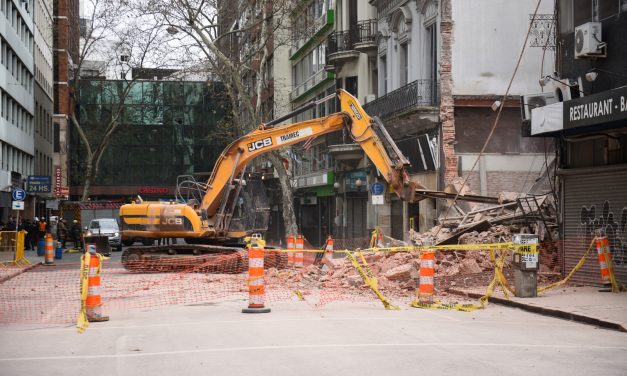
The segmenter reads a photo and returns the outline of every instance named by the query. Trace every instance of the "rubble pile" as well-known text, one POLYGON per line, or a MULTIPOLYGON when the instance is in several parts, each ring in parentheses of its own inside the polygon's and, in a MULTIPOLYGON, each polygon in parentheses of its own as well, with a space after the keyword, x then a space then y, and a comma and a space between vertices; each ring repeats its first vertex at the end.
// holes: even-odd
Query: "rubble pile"
MULTIPOLYGON (((410 240, 414 245, 479 244, 509 242, 516 233, 539 233, 542 242, 547 238, 557 239, 556 234, 543 232, 555 218, 552 197, 548 195, 535 196, 530 200, 523 198, 524 203, 520 203, 519 193, 504 192, 499 195, 499 204, 495 205, 482 204, 470 206, 470 211, 465 212, 459 206, 455 209, 460 215, 439 220, 441 224, 421 233, 410 230, 410 240)), ((486 286, 493 277, 494 267, 488 251, 439 250, 436 254, 434 269, 436 280, 436 292, 455 285, 474 286, 486 286)), ((299 270, 269 270, 267 277, 270 284, 274 282, 298 290, 310 288, 330 288, 351 289, 364 291, 368 289, 355 267, 347 259, 332 259, 324 270, 318 265, 311 265, 299 270)), ((420 252, 371 252, 363 255, 372 273, 377 277, 379 289, 387 294, 412 295, 418 287, 420 263, 420 252)), ((556 243, 546 242, 541 246, 540 257, 540 282, 559 276, 556 243)), ((511 278, 511 257, 506 257, 504 272, 507 278, 511 278)), ((398 244, 390 243, 392 247, 398 244)))

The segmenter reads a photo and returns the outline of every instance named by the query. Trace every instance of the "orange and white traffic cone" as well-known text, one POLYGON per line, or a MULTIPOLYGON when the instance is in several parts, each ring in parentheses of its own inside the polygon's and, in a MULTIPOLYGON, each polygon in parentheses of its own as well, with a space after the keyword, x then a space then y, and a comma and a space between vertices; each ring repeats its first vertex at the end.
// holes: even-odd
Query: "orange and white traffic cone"
POLYGON ((290 234, 287 238, 287 247, 288 253, 287 251, 288 259, 288 267, 293 267, 294 265, 294 253, 293 251, 295 247, 295 241, 294 236, 290 234))
POLYGON ((303 251, 304 247, 304 240, 302 236, 303 235, 298 235, 296 239, 295 240, 296 250, 294 258, 294 266, 297 268, 303 268, 304 264, 304 255, 303 251))
POLYGON ((268 313, 272 309, 265 307, 265 291, 264 268, 264 253, 265 241, 261 239, 252 238, 250 242, 248 251, 249 273, 248 281, 249 295, 249 304, 247 308, 242 309, 242 313, 268 313))
POLYGON ((611 268, 611 264, 612 260, 607 237, 603 236, 604 237, 596 237, 596 247, 598 255, 598 259, 600 267, 601 278, 603 286, 599 291, 602 292, 612 292, 611 268))
POLYGON ((49 266, 54 265, 54 242, 52 234, 48 233, 45 237, 45 260, 44 264, 49 266))
POLYGON ((100 255, 96 253, 96 245, 88 245, 89 257, 88 289, 86 301, 85 302, 87 318, 89 322, 99 322, 108 321, 110 317, 102 315, 102 304, 100 288, 100 255))
POLYGON ((330 267, 331 260, 333 259, 334 240, 331 235, 329 235, 326 244, 324 256, 322 269, 323 272, 326 272, 330 267))
POLYGON ((420 304, 433 304, 434 282, 434 274, 435 254, 435 250, 424 250, 422 254, 419 273, 419 284, 418 299, 420 304))

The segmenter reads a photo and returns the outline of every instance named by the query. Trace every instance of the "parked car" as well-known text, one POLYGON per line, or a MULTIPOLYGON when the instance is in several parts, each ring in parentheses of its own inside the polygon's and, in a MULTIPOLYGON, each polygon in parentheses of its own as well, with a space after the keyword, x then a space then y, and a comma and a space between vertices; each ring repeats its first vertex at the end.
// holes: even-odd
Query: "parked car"
POLYGON ((91 220, 89 225, 87 229, 86 236, 99 235, 105 235, 108 237, 108 241, 111 246, 111 248, 117 251, 122 251, 122 245, 120 232, 118 224, 116 220, 112 218, 101 218, 91 220))

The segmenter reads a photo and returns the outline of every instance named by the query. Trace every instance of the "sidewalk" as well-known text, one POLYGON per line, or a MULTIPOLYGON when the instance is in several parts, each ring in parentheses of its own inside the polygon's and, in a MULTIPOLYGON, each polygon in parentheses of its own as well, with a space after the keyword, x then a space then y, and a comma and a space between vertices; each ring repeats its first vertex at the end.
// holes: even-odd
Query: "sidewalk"
MULTIPOLYGON (((501 290, 495 291, 489 302, 518 308, 535 313, 581 322, 606 328, 627 332, 627 292, 620 293, 598 292, 598 288, 586 286, 576 287, 562 286, 541 294, 535 298, 518 298, 510 295, 508 300, 501 290)), ((468 296, 474 298, 479 298, 485 294, 485 290, 473 289, 448 289, 449 293, 468 296)))

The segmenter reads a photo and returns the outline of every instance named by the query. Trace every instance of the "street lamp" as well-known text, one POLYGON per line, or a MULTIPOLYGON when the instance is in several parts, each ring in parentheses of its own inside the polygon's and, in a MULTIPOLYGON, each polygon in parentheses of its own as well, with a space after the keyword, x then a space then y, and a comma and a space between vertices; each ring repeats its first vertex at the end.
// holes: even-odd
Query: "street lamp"
POLYGON ((355 183, 356 186, 358 190, 360 190, 363 184, 362 180, 359 178, 358 178, 355 183))

